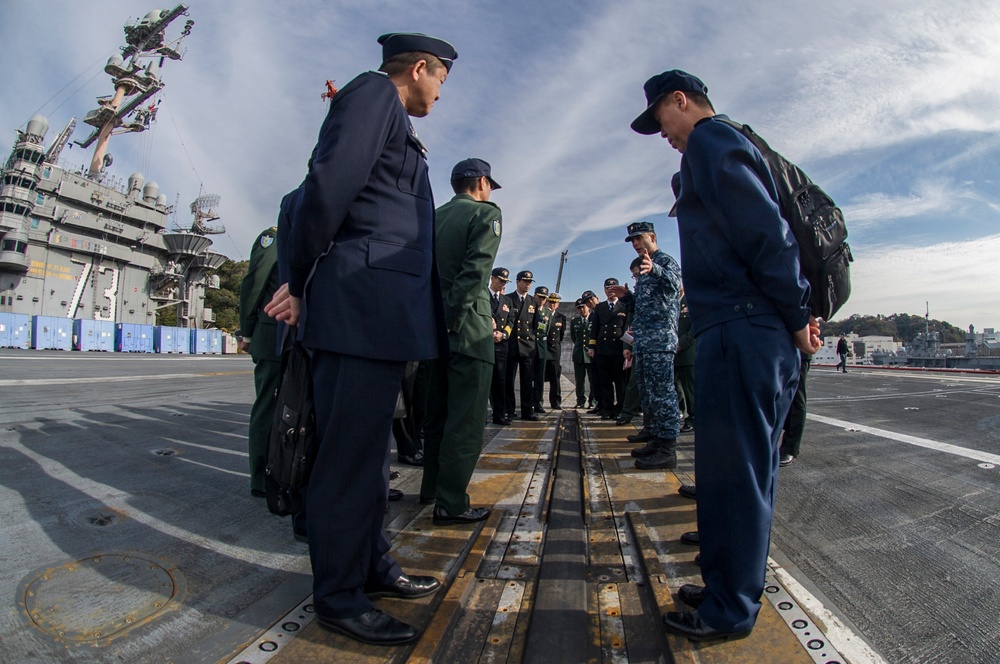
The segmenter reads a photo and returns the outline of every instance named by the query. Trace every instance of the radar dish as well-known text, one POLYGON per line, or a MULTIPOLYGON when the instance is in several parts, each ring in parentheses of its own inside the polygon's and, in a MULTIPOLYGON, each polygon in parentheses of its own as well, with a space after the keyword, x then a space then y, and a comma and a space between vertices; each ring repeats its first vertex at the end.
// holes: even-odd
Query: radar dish
POLYGON ((195 199, 190 206, 191 213, 194 217, 190 232, 201 235, 220 234, 225 232, 225 228, 222 224, 214 225, 211 223, 217 221, 220 217, 215 210, 219 205, 221 198, 218 194, 204 194, 195 199))

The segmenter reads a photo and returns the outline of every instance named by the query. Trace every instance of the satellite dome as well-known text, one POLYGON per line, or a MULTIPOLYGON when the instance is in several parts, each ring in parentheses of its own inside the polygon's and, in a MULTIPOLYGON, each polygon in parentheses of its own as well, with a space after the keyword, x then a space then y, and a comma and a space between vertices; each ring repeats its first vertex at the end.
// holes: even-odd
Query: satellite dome
POLYGON ((153 203, 156 199, 159 193, 159 189, 158 184, 154 181, 148 181, 143 188, 143 200, 148 203, 153 203))
POLYGON ((28 121, 26 129, 26 133, 30 136, 37 137, 39 142, 43 139, 49 127, 49 124, 47 118, 41 115, 34 115, 28 121))

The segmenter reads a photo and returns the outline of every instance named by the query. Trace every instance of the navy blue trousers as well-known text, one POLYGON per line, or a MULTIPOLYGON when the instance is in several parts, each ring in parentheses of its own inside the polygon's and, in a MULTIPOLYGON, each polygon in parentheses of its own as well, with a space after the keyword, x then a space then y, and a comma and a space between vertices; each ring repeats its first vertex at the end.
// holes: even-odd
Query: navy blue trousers
POLYGON ((314 606, 318 614, 332 618, 355 617, 372 609, 373 605, 364 593, 364 587, 393 583, 403 572, 389 553, 390 543, 382 527, 387 502, 389 445, 394 409, 404 374, 405 362, 375 360, 323 351, 314 351, 312 369, 319 449, 306 494, 306 518, 313 575, 314 606))
POLYGON ((706 587, 706 598, 698 611, 704 622, 717 629, 743 631, 753 627, 761 605, 774 505, 779 457, 779 437, 799 379, 799 356, 791 337, 778 315, 765 315, 723 323, 707 329, 698 336, 695 366, 695 392, 699 410, 695 441, 695 467, 698 490, 698 520, 701 571, 706 587))

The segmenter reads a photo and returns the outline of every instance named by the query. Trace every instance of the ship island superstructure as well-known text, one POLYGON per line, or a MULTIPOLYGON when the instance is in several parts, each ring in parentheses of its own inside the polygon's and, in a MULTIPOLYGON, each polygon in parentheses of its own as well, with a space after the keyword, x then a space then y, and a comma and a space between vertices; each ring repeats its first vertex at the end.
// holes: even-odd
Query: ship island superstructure
POLYGON ((187 14, 185 4, 169 10, 155 10, 124 27, 126 43, 103 68, 114 82, 115 94, 98 99, 98 106, 82 119, 94 131, 76 145, 94 150, 88 167, 72 167, 60 158, 77 125, 74 117, 46 147, 49 124, 45 116, 35 115, 18 134, 0 177, 0 313, 153 325, 158 308, 177 307, 177 327, 201 328, 215 320, 204 304, 205 289, 218 287, 218 277, 211 272, 229 259, 211 250, 212 241, 205 235, 223 231, 210 223, 217 219, 218 196, 202 195, 190 206, 194 219, 190 229, 168 228, 173 209, 155 181, 147 181, 138 171, 122 181, 107 171, 113 160, 107 149, 111 136, 147 130, 156 118, 157 95, 164 86, 159 71, 166 60, 181 60, 181 41, 190 34, 194 21, 187 20, 178 38, 168 41, 164 33, 174 20, 187 14))

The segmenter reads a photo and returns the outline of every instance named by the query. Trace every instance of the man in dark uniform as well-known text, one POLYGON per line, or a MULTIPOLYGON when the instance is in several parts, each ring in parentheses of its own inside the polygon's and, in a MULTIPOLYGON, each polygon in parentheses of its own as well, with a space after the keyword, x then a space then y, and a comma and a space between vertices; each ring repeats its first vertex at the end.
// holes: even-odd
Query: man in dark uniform
POLYGON ((652 76, 643 86, 648 107, 631 125, 640 134, 659 134, 683 155, 675 193, 681 252, 684 264, 683 283, 697 345, 695 391, 700 412, 695 447, 701 573, 706 586, 683 585, 678 597, 698 610, 663 614, 666 630, 698 641, 744 637, 752 630, 761 604, 779 461, 777 441, 799 377, 798 350, 813 354, 820 346, 818 323, 809 315, 809 284, 801 277, 796 239, 779 212, 775 185, 763 156, 739 131, 719 120, 700 80, 678 69, 652 76))
POLYGON ((436 499, 432 520, 437 524, 470 523, 486 519, 491 511, 486 507, 470 507, 467 488, 482 449, 490 381, 494 360, 493 323, 485 286, 501 240, 501 211, 489 198, 492 191, 501 188, 491 177, 490 165, 482 159, 470 158, 457 163, 450 176, 455 197, 435 211, 437 262, 440 279, 451 355, 428 362, 428 402, 426 423, 424 470, 420 493, 422 500, 436 499))
POLYGON ((504 294, 504 289, 509 281, 509 271, 503 267, 495 267, 490 276, 490 288, 491 310, 493 318, 494 364, 491 380, 490 397, 493 423, 504 426, 512 423, 506 412, 506 391, 507 363, 509 340, 512 330, 513 313, 509 297, 504 294))
POLYGON ((780 449, 780 456, 779 467, 785 467, 791 464, 799 456, 802 438, 806 421, 807 407, 807 391, 806 386, 808 373, 811 367, 812 356, 801 352, 801 358, 799 382, 783 427, 783 434, 780 449))
POLYGON ((457 55, 449 43, 425 35, 393 33, 378 38, 384 49, 381 70, 360 74, 332 98, 289 235, 287 298, 268 306, 268 313, 295 325, 304 345, 311 350, 319 446, 306 497, 307 526, 312 566, 315 614, 320 625, 370 644, 401 644, 418 638, 419 630, 375 609, 369 596, 412 598, 434 593, 441 584, 432 577, 407 577, 389 554, 390 544, 381 526, 388 492, 389 437, 394 410, 407 361, 435 358, 448 352, 440 286, 434 263, 434 206, 423 145, 408 118, 428 115, 457 55))
POLYGON ((678 342, 675 360, 675 382, 680 404, 685 415, 680 432, 687 433, 694 430, 695 417, 694 369, 696 342, 691 329, 691 322, 686 300, 682 294, 680 305, 680 311, 677 330, 678 336, 678 342))
POLYGON ((513 418, 516 412, 514 385, 515 373, 519 374, 520 392, 521 420, 536 421, 540 419, 534 412, 533 404, 534 352, 536 343, 537 313, 537 304, 534 298, 528 291, 534 279, 532 272, 526 270, 518 273, 516 280, 516 291, 509 297, 513 311, 512 332, 510 340, 507 369, 506 390, 506 411, 509 418, 513 418))
POLYGON ((250 474, 250 493, 257 497, 263 497, 268 444, 276 399, 276 391, 280 382, 280 357, 277 353, 277 322, 266 315, 262 311, 280 285, 278 272, 276 235, 277 226, 264 230, 257 238, 251 250, 248 271, 241 283, 239 308, 241 337, 239 348, 250 353, 254 363, 255 400, 251 410, 248 439, 250 474))
POLYGON ((575 305, 578 315, 572 318, 570 322, 570 332, 573 345, 572 357, 574 365, 574 373, 576 392, 576 401, 575 408, 583 408, 587 407, 588 383, 591 402, 594 397, 593 392, 594 388, 589 369, 590 359, 586 352, 586 337, 589 324, 588 319, 590 312, 587 304, 582 298, 575 301, 575 305))
POLYGON ((625 332, 628 313, 624 305, 614 294, 613 288, 619 286, 617 278, 607 278, 604 285, 608 299, 596 306, 591 317, 591 325, 592 335, 590 341, 591 357, 596 360, 599 367, 598 372, 599 406, 602 410, 602 419, 615 419, 621 411, 624 397, 625 378, 622 336, 625 332))
POLYGON ((546 341, 549 321, 552 313, 547 304, 549 289, 543 285, 535 288, 534 295, 537 305, 536 330, 536 337, 537 341, 534 356, 533 395, 532 405, 535 413, 544 415, 545 411, 542 405, 544 394, 546 371, 546 365, 549 359, 548 346, 546 341))
POLYGON ((557 311, 562 298, 559 293, 550 293, 546 300, 546 306, 550 312, 546 335, 547 357, 545 378, 549 385, 549 405, 554 410, 561 410, 561 379, 562 369, 561 364, 562 344, 566 331, 567 323, 565 315, 557 311))
POLYGON ((588 360, 587 369, 591 387, 588 402, 587 414, 599 414, 602 410, 600 402, 600 384, 599 369, 590 343, 593 338, 593 331, 594 311, 600 300, 593 291, 587 290, 582 294, 580 299, 586 303, 588 308, 588 314, 584 345, 584 351, 588 360))

